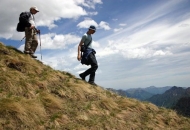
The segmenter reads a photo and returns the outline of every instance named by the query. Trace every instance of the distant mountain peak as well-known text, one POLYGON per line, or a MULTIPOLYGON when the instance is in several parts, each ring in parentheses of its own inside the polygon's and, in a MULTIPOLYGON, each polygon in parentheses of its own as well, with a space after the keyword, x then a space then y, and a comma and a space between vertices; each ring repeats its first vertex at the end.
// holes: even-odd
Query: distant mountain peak
POLYGON ((147 88, 157 88, 154 86, 150 86, 147 88))

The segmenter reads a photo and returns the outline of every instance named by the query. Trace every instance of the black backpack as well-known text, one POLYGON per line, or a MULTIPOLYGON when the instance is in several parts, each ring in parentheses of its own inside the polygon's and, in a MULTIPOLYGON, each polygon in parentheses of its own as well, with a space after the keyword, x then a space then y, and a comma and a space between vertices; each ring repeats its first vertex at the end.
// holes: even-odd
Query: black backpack
POLYGON ((25 27, 29 27, 32 25, 29 23, 29 19, 31 15, 31 13, 29 12, 22 12, 19 17, 19 24, 18 22, 16 30, 19 32, 24 32, 25 31, 25 27))

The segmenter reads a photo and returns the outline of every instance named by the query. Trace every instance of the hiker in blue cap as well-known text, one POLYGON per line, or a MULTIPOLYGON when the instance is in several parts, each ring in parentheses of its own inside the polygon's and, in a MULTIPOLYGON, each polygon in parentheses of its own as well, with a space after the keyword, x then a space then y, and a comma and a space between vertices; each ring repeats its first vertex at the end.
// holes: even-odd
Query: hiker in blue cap
POLYGON ((88 84, 89 83, 93 85, 96 85, 94 81, 95 81, 95 73, 98 67, 98 65, 95 55, 96 52, 95 51, 92 47, 92 37, 91 35, 95 33, 96 29, 96 27, 94 26, 90 26, 87 32, 83 35, 81 40, 78 46, 78 54, 77 59, 83 64, 87 65, 91 65, 91 68, 88 69, 84 72, 78 75, 83 79, 81 80, 85 80, 85 77, 89 75, 90 75, 89 78, 88 84), (86 48, 84 49, 83 50, 83 45, 86 48))

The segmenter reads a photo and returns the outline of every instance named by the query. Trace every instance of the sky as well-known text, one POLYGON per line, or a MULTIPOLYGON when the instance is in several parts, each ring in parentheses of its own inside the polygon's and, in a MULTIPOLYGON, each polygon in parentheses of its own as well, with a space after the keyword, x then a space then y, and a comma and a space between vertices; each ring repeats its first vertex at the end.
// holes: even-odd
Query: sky
POLYGON ((37 6, 40 12, 35 15, 35 20, 37 27, 42 32, 39 38, 39 45, 35 54, 38 56, 38 60, 42 61, 45 64, 51 66, 54 70, 66 71, 74 75, 79 78, 78 74, 89 68, 91 66, 82 65, 77 59, 77 48, 83 34, 87 32, 89 26, 94 25, 97 29, 96 33, 92 35, 93 39, 92 45, 96 52, 96 56, 99 66, 96 75, 95 83, 105 88, 123 89, 125 90, 131 88, 142 88, 152 86, 160 87, 171 86, 190 87, 190 7, 190 0, 44 0, 0 0, 0 21, 1 25, 0 32, 0 42, 2 42, 6 45, 15 47, 22 51, 24 50, 24 41, 20 41, 24 36, 24 32, 16 32, 16 26, 18 22, 19 14, 24 11, 29 11, 30 6, 37 6))

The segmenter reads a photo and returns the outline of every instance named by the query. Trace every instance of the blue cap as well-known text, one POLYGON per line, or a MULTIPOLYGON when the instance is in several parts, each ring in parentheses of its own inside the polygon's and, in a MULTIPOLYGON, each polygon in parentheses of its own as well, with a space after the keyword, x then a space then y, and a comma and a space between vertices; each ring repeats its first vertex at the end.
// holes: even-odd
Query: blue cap
POLYGON ((96 31, 96 27, 92 25, 88 28, 95 31, 96 31))

